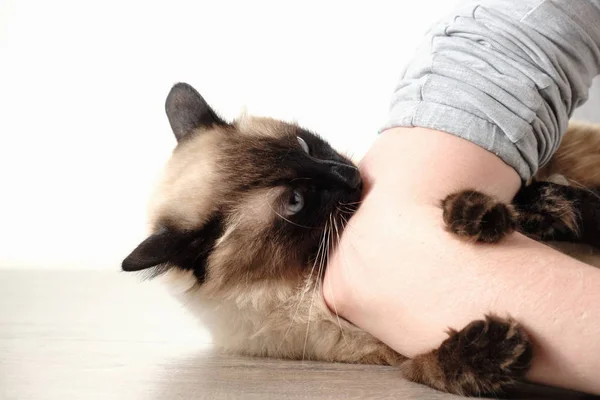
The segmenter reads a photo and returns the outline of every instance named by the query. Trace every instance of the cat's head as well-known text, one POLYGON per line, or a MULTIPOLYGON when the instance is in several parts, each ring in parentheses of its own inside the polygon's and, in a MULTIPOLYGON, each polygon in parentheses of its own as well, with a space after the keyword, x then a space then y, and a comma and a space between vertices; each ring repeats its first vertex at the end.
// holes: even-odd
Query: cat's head
POLYGON ((338 228, 344 213, 361 198, 362 183, 359 171, 351 161, 334 150, 320 137, 298 126, 271 119, 245 116, 231 123, 224 122, 191 86, 180 83, 173 87, 166 100, 167 116, 178 143, 166 168, 163 181, 152 201, 152 232, 123 262, 122 267, 126 272, 153 268, 159 272, 171 268, 192 270, 199 283, 218 287, 260 280, 297 279, 316 256, 326 229, 337 223, 338 228))

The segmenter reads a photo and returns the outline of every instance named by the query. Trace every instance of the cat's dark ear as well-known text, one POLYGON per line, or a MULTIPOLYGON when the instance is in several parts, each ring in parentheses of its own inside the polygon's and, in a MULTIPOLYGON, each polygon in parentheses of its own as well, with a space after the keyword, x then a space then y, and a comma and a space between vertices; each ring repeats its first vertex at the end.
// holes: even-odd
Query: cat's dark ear
POLYGON ((216 125, 227 125, 227 123, 217 115, 204 99, 193 87, 186 83, 178 83, 173 86, 168 95, 166 100, 165 107, 170 125, 178 141, 179 141, 195 129, 200 128, 205 128, 216 125))
POLYGON ((167 262, 172 260, 176 254, 186 248, 192 239, 189 234, 178 232, 164 228, 162 228, 151 235, 138 245, 122 262, 122 270, 127 272, 138 271, 153 267, 167 262))

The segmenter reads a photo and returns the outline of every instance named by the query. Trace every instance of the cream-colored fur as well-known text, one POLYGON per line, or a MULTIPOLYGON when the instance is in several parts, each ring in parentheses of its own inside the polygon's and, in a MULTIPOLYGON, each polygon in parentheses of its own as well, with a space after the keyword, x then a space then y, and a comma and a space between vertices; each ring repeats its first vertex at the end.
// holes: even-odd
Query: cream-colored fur
POLYGON ((287 282, 259 282, 241 287, 233 287, 225 293, 221 291, 215 296, 210 285, 199 285, 191 273, 173 269, 160 278, 171 288, 171 293, 194 314, 211 333, 216 346, 228 352, 247 355, 297 359, 379 364, 395 364, 404 358, 367 333, 331 313, 325 304, 319 282, 308 278, 304 286, 296 287, 287 282))
POLYGON ((536 178, 540 180, 548 180, 551 176, 556 174, 564 176, 573 186, 592 188, 596 188, 600 187, 600 124, 595 124, 571 121, 569 125, 568 129, 563 138, 559 148, 548 163, 537 172, 536 178))
POLYGON ((173 155, 167 164, 159 185, 153 196, 150 205, 152 219, 152 225, 155 225, 154 217, 167 218, 177 223, 178 227, 185 229, 192 229, 203 224, 214 211, 216 205, 215 199, 219 199, 222 186, 216 170, 219 158, 219 141, 224 133, 215 128, 210 132, 196 137, 184 146, 179 146, 174 150, 173 155))
POLYGON ((243 112, 235 122, 236 129, 239 129, 240 133, 259 137, 270 137, 274 138, 281 137, 283 132, 289 129, 289 124, 271 118, 252 116, 244 112, 243 112))

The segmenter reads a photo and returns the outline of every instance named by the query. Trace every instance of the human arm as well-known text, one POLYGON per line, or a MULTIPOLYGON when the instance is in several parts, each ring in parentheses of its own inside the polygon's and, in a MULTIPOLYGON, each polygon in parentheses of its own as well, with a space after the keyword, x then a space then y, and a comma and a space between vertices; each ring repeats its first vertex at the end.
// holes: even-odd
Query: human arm
POLYGON ((414 355, 439 345, 448 326, 459 328, 488 312, 509 313, 520 321, 531 334, 534 342, 534 364, 529 376, 533 381, 599 393, 596 337, 600 332, 600 322, 595 310, 600 310, 599 271, 515 233, 496 245, 473 245, 458 240, 443 229, 439 201, 451 193, 465 189, 475 189, 509 202, 518 189, 555 152, 573 109, 585 101, 590 81, 599 71, 600 1, 548 1, 482 1, 493 6, 472 8, 434 29, 421 59, 408 68, 396 91, 387 128, 360 164, 367 184, 366 197, 346 229, 326 273, 324 294, 330 307, 334 302, 341 315, 377 336, 405 355, 414 355))
POLYGON ((396 128, 381 135, 360 164, 366 181, 366 195, 356 215, 350 220, 326 273, 324 293, 329 305, 347 319, 378 337, 400 353, 412 356, 439 346, 448 327, 459 328, 491 311, 501 315, 508 313, 524 325, 534 343, 534 362, 528 378, 536 382, 600 394, 600 385, 598 381, 600 320, 600 305, 600 270, 590 267, 517 233, 494 245, 475 245, 463 242, 444 230, 438 201, 449 193, 474 187, 508 202, 521 182, 516 172, 494 155, 467 141, 445 133, 421 128, 396 128))

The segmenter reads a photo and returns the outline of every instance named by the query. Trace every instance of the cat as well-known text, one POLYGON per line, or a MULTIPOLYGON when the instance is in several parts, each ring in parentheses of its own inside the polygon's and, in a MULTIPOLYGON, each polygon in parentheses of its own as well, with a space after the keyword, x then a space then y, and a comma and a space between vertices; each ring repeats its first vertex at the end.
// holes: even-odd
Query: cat
MULTIPOLYGON (((512 385, 523 377, 531 364, 532 348, 527 334, 517 321, 492 315, 471 323, 459 331, 453 330, 439 348, 410 359, 399 354, 371 335, 331 312, 323 299, 321 287, 328 251, 361 200, 362 182, 359 170, 351 160, 333 149, 323 138, 297 125, 267 118, 244 115, 231 123, 222 119, 193 87, 183 82, 173 86, 166 99, 166 113, 177 143, 151 205, 151 233, 122 262, 123 271, 149 270, 151 278, 159 276, 172 290, 174 295, 194 313, 211 332, 215 345, 225 351, 243 355, 353 363, 396 365, 408 379, 451 393, 473 395, 497 392, 512 385)), ((591 240, 596 228, 584 224, 587 214, 583 202, 592 202, 591 213, 598 211, 598 203, 587 190, 550 182, 534 182, 522 190, 510 206, 474 190, 450 195, 440 203, 447 228, 455 234, 475 241, 496 242, 514 229, 539 239, 591 240)))

